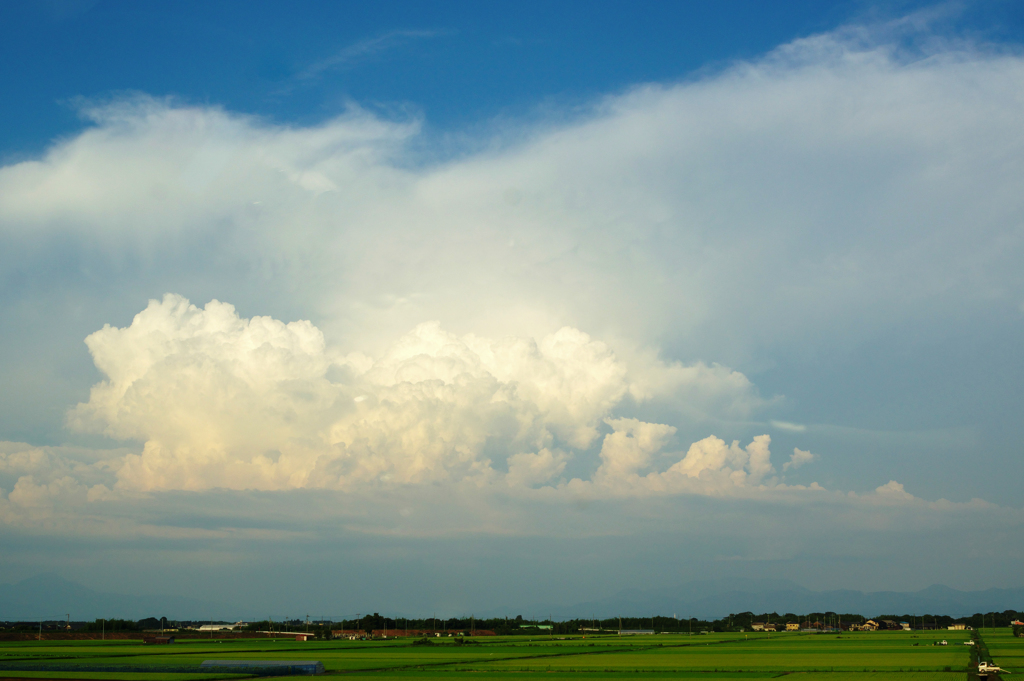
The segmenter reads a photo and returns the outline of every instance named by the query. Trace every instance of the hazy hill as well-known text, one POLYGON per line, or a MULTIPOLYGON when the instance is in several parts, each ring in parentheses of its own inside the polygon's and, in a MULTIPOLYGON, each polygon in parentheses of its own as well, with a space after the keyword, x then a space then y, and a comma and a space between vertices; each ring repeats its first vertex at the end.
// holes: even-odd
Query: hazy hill
POLYGON ((711 619, 742 611, 803 613, 829 611, 875 616, 881 614, 942 614, 957 617, 982 612, 1024 609, 1024 588, 975 591, 961 591, 937 584, 915 592, 866 592, 851 590, 813 591, 784 580, 691 581, 676 588, 647 591, 625 590, 611 597, 557 609, 565 617, 613 617, 621 615, 673 615, 711 619))
MULTIPOLYGON (((938 584, 913 592, 866 592, 850 590, 813 591, 785 580, 719 580, 690 582, 671 589, 648 590, 626 589, 610 597, 569 606, 542 603, 476 611, 476 615, 485 617, 522 615, 528 618, 554 616, 559 619, 601 617, 660 615, 712 619, 743 611, 793 613, 833 611, 871 616, 882 614, 931 614, 961 616, 982 612, 1024 609, 1024 588, 960 591, 938 584)), ((212 619, 230 620, 266 616, 255 611, 261 604, 255 603, 241 606, 170 595, 129 595, 100 592, 51 574, 42 574, 15 584, 0 584, 0 620, 60 620, 70 613, 72 620, 92 620, 100 617, 134 619, 165 616, 171 619, 212 619)), ((423 613, 403 613, 413 617, 423 613)))
POLYGON ((213 603, 185 597, 160 595, 129 595, 100 592, 51 574, 41 574, 14 584, 0 584, 0 620, 63 620, 69 613, 72 620, 93 620, 99 618, 119 618, 136 620, 147 617, 167 617, 171 619, 234 618, 237 609, 222 603, 213 603))

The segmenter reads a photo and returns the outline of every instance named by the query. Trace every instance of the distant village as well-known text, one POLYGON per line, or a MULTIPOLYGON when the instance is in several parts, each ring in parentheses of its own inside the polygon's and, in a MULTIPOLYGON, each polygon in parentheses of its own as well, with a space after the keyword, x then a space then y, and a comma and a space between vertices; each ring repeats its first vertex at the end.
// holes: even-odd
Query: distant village
POLYGON ((1014 635, 1024 635, 1024 612, 1008 610, 957 618, 927 615, 884 616, 868 619, 856 614, 818 613, 803 617, 788 613, 735 613, 717 620, 683 619, 675 616, 596 618, 558 621, 551 619, 529 619, 521 616, 479 619, 474 617, 430 618, 392 618, 376 613, 343 618, 270 618, 258 621, 177 621, 162 616, 133 620, 112 618, 89 621, 73 621, 69 613, 64 620, 42 619, 35 621, 0 621, 0 640, 87 639, 103 640, 140 639, 155 643, 172 642, 174 638, 250 638, 261 637, 290 638, 301 641, 339 639, 363 640, 402 637, 428 638, 509 635, 648 635, 669 633, 697 635, 724 632, 776 633, 795 632, 890 631, 969 630, 987 627, 1012 627, 1014 635))
MULTIPOLYGON (((936 630, 940 629, 955 630, 970 630, 974 628, 962 622, 949 624, 942 627, 935 623, 930 623, 921 618, 922 622, 916 625, 908 621, 897 621, 889 619, 870 619, 866 621, 830 624, 826 624, 820 621, 786 622, 782 624, 767 622, 752 622, 750 631, 761 632, 775 632, 779 631, 792 632, 800 631, 807 632, 858 631, 899 630, 909 631, 914 630, 936 630)), ((1014 620, 1013 625, 1020 625, 1019 621, 1014 620)))

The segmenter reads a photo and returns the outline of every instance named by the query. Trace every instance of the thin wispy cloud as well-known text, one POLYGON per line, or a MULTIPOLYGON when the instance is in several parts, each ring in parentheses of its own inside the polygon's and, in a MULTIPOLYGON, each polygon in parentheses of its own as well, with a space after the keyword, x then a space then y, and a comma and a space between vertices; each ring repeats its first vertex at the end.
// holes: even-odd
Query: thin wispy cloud
POLYGON ((772 420, 768 423, 774 428, 790 432, 795 432, 797 433, 806 431, 806 426, 802 424, 793 423, 785 421, 776 420, 772 420))
POLYGON ((343 48, 335 53, 308 66, 296 75, 298 81, 309 81, 317 79, 329 72, 348 69, 379 57, 386 53, 397 49, 411 41, 436 37, 448 34, 448 31, 430 30, 396 30, 377 36, 358 41, 343 48))

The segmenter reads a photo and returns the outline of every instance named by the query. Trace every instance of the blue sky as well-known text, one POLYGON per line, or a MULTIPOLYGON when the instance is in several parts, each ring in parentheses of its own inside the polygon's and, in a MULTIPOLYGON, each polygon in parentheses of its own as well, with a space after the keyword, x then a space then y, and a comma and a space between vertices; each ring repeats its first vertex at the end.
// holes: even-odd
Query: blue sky
MULTIPOLYGON (((447 556, 476 569, 413 599, 416 608, 492 608, 530 598, 582 603, 630 586, 666 587, 705 575, 786 577, 812 588, 911 589, 938 582, 961 588, 1020 585, 1011 565, 1019 557, 1024 309, 1020 103, 1024 12, 1017 3, 425 3, 343 4, 54 2, 6 4, 0 26, 1 84, 8 105, 0 109, 0 383, 0 531, 9 550, 0 559, 0 580, 16 581, 69 554, 65 575, 101 588, 143 589, 142 567, 184 594, 199 575, 213 595, 266 587, 290 551, 302 551, 311 586, 266 596, 271 608, 322 593, 332 565, 400 577, 453 574, 447 556), (574 560, 583 545, 594 564, 533 590, 507 570, 539 578, 574 560), (952 547, 1002 547, 1012 559, 977 564, 949 555, 952 547), (649 557, 657 567, 630 581, 626 557, 649 557), (882 577, 863 569, 879 559, 894 567, 882 577)), ((404 607, 384 587, 354 596, 339 586, 330 597, 368 607, 404 607)))
MULTIPOLYGON (((389 111, 417 110, 436 130, 454 132, 490 124, 495 117, 524 118, 546 107, 566 108, 646 82, 673 82, 727 66, 732 60, 754 58, 793 38, 829 30, 849 21, 879 21, 934 7, 935 3, 801 2, 769 3, 727 0, 713 5, 695 2, 581 3, 524 2, 515 4, 385 2, 362 6, 356 3, 303 3, 286 11, 273 2, 143 3, 56 0, 36 3, 10 3, 3 24, 4 92, 17 92, 23 106, 3 108, 4 153, 39 151, 58 136, 73 133, 82 126, 72 103, 79 97, 110 97, 128 90, 173 96, 192 103, 217 105, 281 122, 310 123, 334 116, 351 101, 389 111)), ((940 4, 947 16, 936 23, 982 40, 1013 43, 1020 40, 1021 10, 1014 2, 940 4)))

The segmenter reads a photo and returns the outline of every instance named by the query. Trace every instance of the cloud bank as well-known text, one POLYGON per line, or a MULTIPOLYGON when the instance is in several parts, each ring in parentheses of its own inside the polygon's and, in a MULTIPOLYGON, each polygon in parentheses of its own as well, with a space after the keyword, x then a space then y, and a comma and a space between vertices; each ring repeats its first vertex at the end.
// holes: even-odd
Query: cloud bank
MULTIPOLYGON (((948 553, 939 533, 952 524, 966 542, 983 518, 995 543, 1020 532, 1020 512, 975 500, 959 504, 918 498, 913 483, 876 465, 864 465, 856 480, 816 477, 842 443, 793 404, 754 383, 783 356, 826 362, 831 353, 885 343, 908 324, 923 338, 949 323, 1018 325, 1024 293, 1024 198, 1023 58, 1012 53, 935 39, 915 54, 863 31, 839 31, 792 42, 763 57, 680 83, 640 85, 559 117, 497 128, 493 139, 470 139, 453 154, 422 119, 390 120, 356 108, 313 126, 281 125, 233 111, 141 95, 82 105, 87 127, 33 159, 0 167, 0 256, 6 285, 23 297, 0 300, 6 330, 21 329, 23 344, 88 362, 77 382, 43 372, 15 372, 24 357, 0 357, 16 396, 59 395, 70 437, 109 438, 107 449, 4 444, 0 451, 0 517, 13 532, 258 541, 354 533, 407 537, 464 535, 625 536, 648 529, 713 546, 722 560, 775 561, 858 550, 873 556, 877 537, 935 536, 935 561, 948 553), (307 503, 324 519, 313 522, 291 507, 307 503), (67 314, 40 314, 66 299, 67 314), (771 445, 793 454, 773 463, 771 445)), ((880 448, 890 462, 903 454, 893 438, 880 448)))
POLYGON ((53 146, 42 158, 0 168, 0 229, 17 252, 60 233, 88 244, 89 267, 118 270, 137 258, 165 273, 165 290, 181 290, 180 271, 197 272, 211 291, 231 286, 217 271, 246 276, 263 296, 289 300, 340 343, 380 351, 419 322, 436 318, 459 334, 543 336, 564 325, 587 330, 626 351, 670 345, 678 355, 736 366, 781 346, 855 343, 884 332, 909 314, 943 317, 982 303, 1017 313, 1024 291, 1018 266, 1021 175, 1007 171, 1023 149, 1017 113, 1024 67, 1017 56, 956 45, 909 57, 893 47, 838 32, 796 41, 763 58, 696 82, 644 86, 601 100, 570 122, 507 131, 485 150, 445 161, 425 151, 422 121, 388 121, 356 109, 315 127, 287 127, 211 107, 188 106, 143 96, 82 108, 91 127, 53 146))

